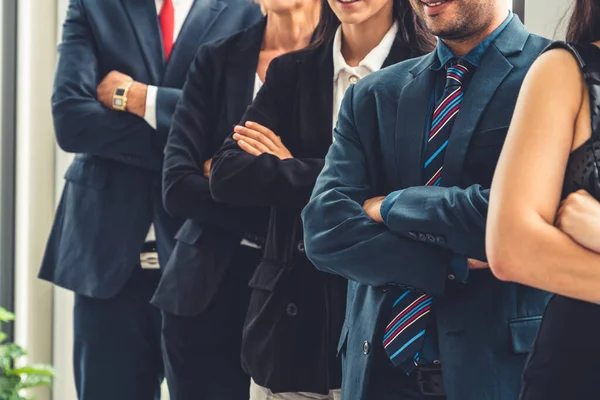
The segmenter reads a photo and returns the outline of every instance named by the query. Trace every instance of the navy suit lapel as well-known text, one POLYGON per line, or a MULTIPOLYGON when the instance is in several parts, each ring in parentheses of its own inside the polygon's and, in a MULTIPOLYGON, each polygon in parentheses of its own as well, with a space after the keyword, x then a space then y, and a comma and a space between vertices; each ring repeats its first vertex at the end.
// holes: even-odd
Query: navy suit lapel
POLYGON ((523 48, 529 34, 516 15, 513 19, 487 51, 481 61, 480 66, 474 74, 468 88, 453 128, 444 160, 444 170, 441 181, 441 187, 459 186, 466 155, 470 141, 483 114, 495 93, 514 67, 507 58, 511 54, 519 53, 523 48))
POLYGON ((183 74, 185 75, 198 47, 203 41, 204 37, 220 15, 227 6, 225 3, 219 0, 195 0, 176 40, 164 74, 164 81, 169 81, 170 77, 177 77, 183 74))
POLYGON ((416 77, 404 87, 399 96, 396 122, 395 143, 395 155, 397 168, 395 170, 397 177, 396 181, 403 188, 422 185, 422 154, 425 130, 428 125, 429 108, 432 90, 434 89, 436 74, 430 67, 437 58, 436 53, 431 53, 423 58, 411 72, 416 77))
POLYGON ((158 85, 161 79, 164 63, 164 58, 162 42, 155 3, 151 0, 122 0, 124 7, 128 14, 140 47, 152 82, 145 82, 143 83, 158 85))

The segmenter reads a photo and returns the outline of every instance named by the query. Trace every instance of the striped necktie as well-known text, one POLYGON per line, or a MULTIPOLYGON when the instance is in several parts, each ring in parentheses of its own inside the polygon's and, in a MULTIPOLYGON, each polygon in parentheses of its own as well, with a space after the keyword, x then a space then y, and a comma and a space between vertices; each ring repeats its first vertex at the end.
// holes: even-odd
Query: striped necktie
MULTIPOLYGON (((419 353, 423 346, 429 321, 433 299, 428 295, 412 290, 406 290, 395 301, 392 307, 392 314, 393 318, 386 327, 383 342, 386 353, 394 365, 409 374, 417 367, 420 357, 419 353)), ((432 118, 424 160, 425 186, 439 186, 442 176, 444 156, 449 140, 454 121, 459 111, 463 97, 463 83, 470 69, 461 61, 452 60, 446 68, 446 83, 442 97, 433 110, 432 118)))

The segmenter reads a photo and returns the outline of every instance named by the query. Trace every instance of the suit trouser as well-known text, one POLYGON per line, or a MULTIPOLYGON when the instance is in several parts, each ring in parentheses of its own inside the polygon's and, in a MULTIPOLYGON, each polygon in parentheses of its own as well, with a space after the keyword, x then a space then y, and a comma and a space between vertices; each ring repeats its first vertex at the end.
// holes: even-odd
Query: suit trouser
POLYGON ((171 400, 193 400, 201 398, 203 400, 248 400, 250 378, 241 368, 241 346, 242 330, 248 306, 250 294, 248 282, 263 253, 259 250, 240 245, 228 273, 207 309, 195 317, 177 316, 163 311, 163 324, 162 335, 166 374, 171 400))
POLYGON ((161 316, 159 310, 149 304, 160 278, 160 270, 143 270, 139 267, 135 269, 127 283, 115 297, 108 299, 97 299, 76 294, 74 313, 74 369, 78 400, 160 400, 160 386, 163 379, 163 363, 161 355, 160 338, 161 316))

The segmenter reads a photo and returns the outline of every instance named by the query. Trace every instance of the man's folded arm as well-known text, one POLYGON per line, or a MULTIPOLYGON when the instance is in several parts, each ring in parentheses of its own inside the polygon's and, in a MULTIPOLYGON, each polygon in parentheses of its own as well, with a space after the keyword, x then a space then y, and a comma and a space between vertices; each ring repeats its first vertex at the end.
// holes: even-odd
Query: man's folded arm
POLYGON ((94 39, 88 25, 84 10, 79 0, 71 0, 63 32, 63 38, 59 50, 60 54, 55 77, 52 99, 52 109, 57 141, 62 150, 74 153, 90 153, 145 168, 159 170, 162 157, 162 148, 158 142, 155 131, 141 118, 129 113, 110 110, 98 101, 96 89, 101 78, 94 39))
MULTIPOLYGON (((354 87, 350 87, 345 97, 335 132, 335 141, 327 156, 324 170, 319 177, 311 199, 303 212, 306 253, 318 269, 340 275, 350 280, 373 286, 396 285, 419 289, 436 296, 443 296, 451 253, 440 247, 401 237, 391 232, 385 225, 374 222, 362 208, 363 201, 374 196, 367 158, 367 152, 362 143, 354 119, 354 109, 363 109, 360 105, 353 106, 354 87)), ((373 130, 370 134, 375 134, 375 124, 373 130)))
POLYGON ((398 193, 389 195, 382 206, 382 217, 391 231, 404 237, 424 242, 429 242, 450 250, 457 254, 483 261, 487 259, 485 253, 485 229, 489 196, 489 189, 485 189, 479 185, 473 185, 464 189, 456 187, 411 187, 402 190, 398 193), (386 205, 388 199, 392 201, 386 205))

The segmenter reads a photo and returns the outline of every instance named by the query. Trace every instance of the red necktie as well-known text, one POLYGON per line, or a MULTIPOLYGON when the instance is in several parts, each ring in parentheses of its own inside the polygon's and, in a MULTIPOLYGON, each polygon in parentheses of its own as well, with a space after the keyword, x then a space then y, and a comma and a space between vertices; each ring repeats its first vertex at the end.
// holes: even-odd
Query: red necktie
POLYGON ((159 20, 162 36, 164 49, 165 59, 168 60, 173 46, 173 42, 175 17, 175 13, 173 4, 172 0, 164 0, 164 2, 159 15, 159 20))

